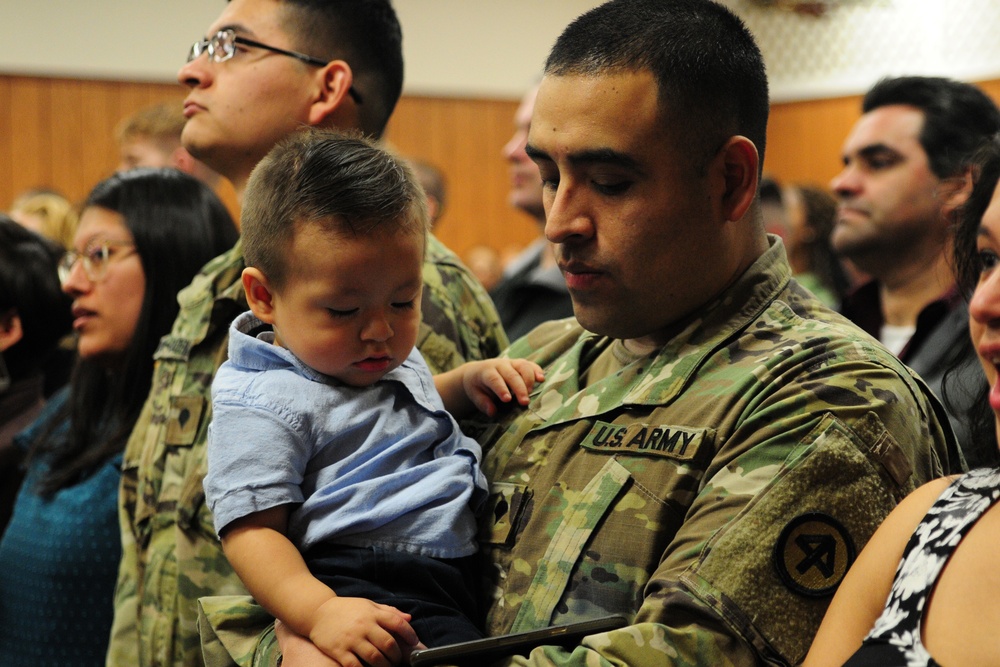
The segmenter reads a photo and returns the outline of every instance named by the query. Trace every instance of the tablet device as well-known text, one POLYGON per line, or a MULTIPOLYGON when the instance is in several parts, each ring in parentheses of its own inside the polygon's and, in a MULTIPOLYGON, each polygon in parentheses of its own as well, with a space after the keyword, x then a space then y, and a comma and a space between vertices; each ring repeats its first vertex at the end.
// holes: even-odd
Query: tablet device
POLYGON ((628 624, 627 618, 619 614, 606 617, 534 630, 413 651, 410 657, 410 667, 431 667, 435 665, 456 665, 460 667, 475 662, 480 665, 486 661, 512 655, 525 655, 535 647, 545 645, 557 645, 566 646, 578 644, 583 637, 623 627, 628 624))

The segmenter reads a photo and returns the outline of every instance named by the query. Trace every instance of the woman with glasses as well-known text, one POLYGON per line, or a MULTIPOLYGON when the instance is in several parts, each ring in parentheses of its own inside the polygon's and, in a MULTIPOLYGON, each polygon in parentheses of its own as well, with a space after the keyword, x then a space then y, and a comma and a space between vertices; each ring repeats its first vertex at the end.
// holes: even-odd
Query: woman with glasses
POLYGON ((152 375, 153 355, 161 337, 168 332, 178 310, 177 292, 188 284, 203 264, 234 245, 238 233, 227 211, 211 190, 192 177, 170 169, 138 169, 114 175, 96 186, 84 204, 72 247, 58 267, 63 291, 73 299, 72 314, 79 358, 68 387, 51 398, 40 418, 18 438, 28 450, 28 468, 10 523, 0 542, 0 665, 103 665, 112 618, 112 599, 120 553, 117 507, 121 452, 142 407, 152 375))

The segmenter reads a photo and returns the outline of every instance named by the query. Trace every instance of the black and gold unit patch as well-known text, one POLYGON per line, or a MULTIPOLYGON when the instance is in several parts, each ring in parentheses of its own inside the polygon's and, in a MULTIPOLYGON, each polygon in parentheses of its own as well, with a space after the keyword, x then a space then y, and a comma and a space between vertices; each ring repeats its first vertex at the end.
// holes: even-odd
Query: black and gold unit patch
POLYGON ((843 579, 856 556, 856 550, 848 532, 840 523, 828 515, 815 512, 801 515, 791 520, 780 533, 774 551, 774 562, 779 576, 789 589, 799 594, 810 597, 821 597, 831 595, 843 579))
POLYGON ((597 421, 583 440, 581 446, 593 450, 611 453, 636 454, 663 457, 684 461, 693 460, 699 448, 706 439, 707 429, 692 429, 668 425, 654 425, 638 423, 623 425, 597 421))
POLYGON ((206 402, 205 398, 201 396, 177 396, 171 398, 170 411, 168 417, 165 443, 171 445, 191 445, 195 439, 206 402))

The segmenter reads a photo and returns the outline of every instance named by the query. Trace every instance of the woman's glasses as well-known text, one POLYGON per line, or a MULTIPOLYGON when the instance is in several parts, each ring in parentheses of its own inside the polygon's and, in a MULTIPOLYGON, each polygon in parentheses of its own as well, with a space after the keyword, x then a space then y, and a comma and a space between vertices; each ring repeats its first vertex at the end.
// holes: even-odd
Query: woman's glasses
POLYGON ((136 252, 134 244, 119 241, 98 239, 88 243, 82 253, 71 249, 64 255, 58 266, 58 274, 62 284, 66 284, 74 267, 78 261, 82 263, 85 274, 91 282, 97 282, 103 279, 107 273, 108 267, 112 257, 122 258, 136 252))

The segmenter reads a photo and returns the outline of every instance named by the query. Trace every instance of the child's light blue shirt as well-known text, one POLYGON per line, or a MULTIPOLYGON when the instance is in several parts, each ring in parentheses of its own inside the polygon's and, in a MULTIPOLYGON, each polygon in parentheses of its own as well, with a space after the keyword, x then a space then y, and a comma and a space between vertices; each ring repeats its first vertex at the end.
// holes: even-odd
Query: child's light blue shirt
POLYGON ((374 545, 437 558, 458 558, 476 552, 474 510, 486 496, 487 483, 479 467, 481 449, 475 441, 463 435, 436 392, 430 370, 417 350, 375 385, 360 388, 344 385, 303 365, 290 351, 272 344, 273 332, 247 335, 263 324, 248 311, 235 320, 230 331, 229 358, 218 371, 212 387, 213 413, 209 429, 208 472, 203 483, 217 532, 241 516, 285 504, 296 504, 290 517, 288 537, 302 552, 319 543, 365 546, 374 545))

